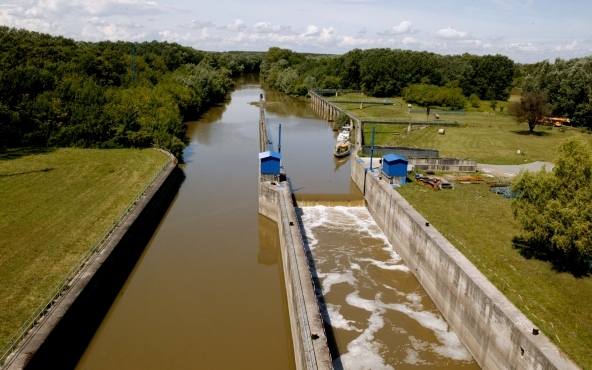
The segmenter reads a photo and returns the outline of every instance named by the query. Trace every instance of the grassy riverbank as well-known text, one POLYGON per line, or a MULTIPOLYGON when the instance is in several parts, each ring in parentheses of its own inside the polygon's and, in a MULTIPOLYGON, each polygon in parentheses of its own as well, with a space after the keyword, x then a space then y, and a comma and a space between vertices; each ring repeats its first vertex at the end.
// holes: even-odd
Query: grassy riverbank
MULTIPOLYGON (((534 134, 530 135, 526 124, 519 125, 506 113, 509 102, 498 102, 495 113, 489 106, 489 102, 482 101, 480 108, 467 108, 465 115, 440 115, 442 120, 459 123, 459 127, 445 127, 445 135, 438 135, 438 126, 431 126, 421 129, 421 123, 427 121, 425 114, 415 113, 408 113, 407 103, 396 97, 397 105, 371 105, 359 110, 360 104, 337 104, 342 108, 362 119, 367 118, 399 119, 416 122, 411 133, 407 133, 407 125, 376 124, 375 145, 412 146, 439 149, 441 157, 451 157, 476 159, 479 163, 502 164, 521 164, 536 161, 554 161, 559 143, 570 136, 579 135, 592 142, 592 136, 570 127, 560 129, 547 126, 537 126, 534 134), (522 155, 516 155, 517 150, 521 150, 522 155), (500 113, 500 107, 505 108, 500 113)), ((372 124, 364 124, 364 142, 367 146, 371 141, 372 124)), ((428 118, 431 123, 437 122, 432 115, 428 118)), ((419 111, 426 108, 414 107, 411 109, 419 111)), ((359 97, 352 94, 352 99, 359 97)))
POLYGON ((454 190, 434 191, 414 182, 397 190, 461 252, 532 321, 576 362, 585 369, 592 369, 592 313, 589 306, 592 301, 592 276, 575 277, 571 274, 554 270, 551 263, 535 259, 522 254, 519 246, 514 243, 514 238, 520 234, 520 227, 513 219, 510 206, 511 201, 490 191, 485 185, 464 185, 458 184, 454 190))
POLYGON ((95 242, 136 195, 165 163, 168 157, 161 152, 149 149, 141 150, 128 149, 114 150, 70 149, 44 151, 37 149, 23 149, 0 152, 0 247, 0 347, 41 303, 90 246, 95 242))

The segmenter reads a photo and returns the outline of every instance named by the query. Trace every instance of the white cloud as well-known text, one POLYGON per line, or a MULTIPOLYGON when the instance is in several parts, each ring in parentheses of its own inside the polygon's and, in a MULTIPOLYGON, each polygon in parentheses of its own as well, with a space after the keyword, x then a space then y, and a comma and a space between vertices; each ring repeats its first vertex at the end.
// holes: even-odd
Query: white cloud
POLYGON ((416 39, 412 37, 405 37, 402 41, 403 44, 406 45, 416 44, 420 43, 419 40, 416 39))
POLYGON ((538 47, 535 46, 530 43, 511 43, 505 46, 505 48, 510 51, 526 52, 533 53, 537 53, 541 51, 538 47))
POLYGON ((93 17, 88 23, 92 25, 99 26, 106 26, 110 24, 105 20, 103 19, 100 19, 97 17, 93 17))
POLYGON ((483 42, 480 40, 474 39, 470 39, 472 40, 462 40, 458 41, 458 45, 459 44, 472 47, 478 47, 482 46, 483 42))
POLYGON ((271 25, 273 24, 266 22, 258 22, 249 29, 250 32, 259 33, 275 33, 296 34, 291 30, 290 26, 271 25))
POLYGON ((247 25, 244 21, 240 19, 236 19, 234 24, 228 24, 224 26, 219 27, 219 29, 223 30, 234 31, 243 31, 247 29, 247 25))
POLYGON ((408 21, 403 21, 398 25, 396 26, 391 29, 381 32, 377 33, 380 35, 389 35, 410 34, 415 34, 421 32, 420 30, 414 29, 413 30, 413 26, 412 22, 408 21))
POLYGON ((223 39, 217 36, 211 36, 207 28, 203 28, 198 36, 189 32, 181 34, 167 30, 159 31, 158 33, 161 37, 162 41, 176 42, 179 43, 185 42, 194 43, 204 43, 207 45, 211 45, 223 41, 223 39))
POLYGON ((463 31, 459 31, 450 27, 448 27, 438 31, 435 36, 437 38, 443 39, 456 40, 471 39, 472 37, 470 32, 463 31))
POLYGON ((313 25, 308 25, 307 28, 307 30, 301 35, 305 37, 308 36, 315 36, 319 35, 319 28, 313 25))
POLYGON ((494 41, 500 41, 504 39, 506 37, 502 36, 491 36, 487 38, 487 40, 494 41))
POLYGON ((67 34, 64 23, 59 21, 53 21, 40 12, 39 8, 25 8, 19 5, 3 4, 0 7, 0 24, 10 27, 21 28, 33 31, 57 34, 67 34))
POLYGON ((211 28, 215 27, 215 26, 212 22, 208 21, 198 20, 192 20, 187 24, 179 24, 179 27, 184 28, 194 29, 211 28))
POLYGON ((73 13, 78 15, 97 16, 124 15, 139 15, 152 14, 175 13, 181 10, 168 6, 159 4, 153 1, 131 0, 95 0, 91 1, 81 0, 36 0, 31 2, 32 7, 28 8, 33 12, 46 15, 51 14, 68 14, 73 13))
POLYGON ((140 24, 141 23, 127 22, 121 22, 116 24, 117 27, 126 28, 144 28, 144 25, 140 24))
POLYGON ((561 45, 556 47, 554 50, 557 51, 579 51, 580 49, 578 45, 577 41, 574 41, 570 44, 561 46, 561 45))
POLYGON ((85 39, 98 41, 107 39, 113 41, 123 40, 128 41, 139 41, 144 39, 148 33, 144 32, 134 32, 133 28, 112 24, 95 26, 89 24, 82 29, 82 35, 85 39))

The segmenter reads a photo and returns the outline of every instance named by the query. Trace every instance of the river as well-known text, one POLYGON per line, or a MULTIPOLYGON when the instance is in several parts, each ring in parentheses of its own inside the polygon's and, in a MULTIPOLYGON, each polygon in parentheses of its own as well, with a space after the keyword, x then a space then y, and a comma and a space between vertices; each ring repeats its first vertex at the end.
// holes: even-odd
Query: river
POLYGON ((351 180, 348 159, 338 160, 331 155, 337 133, 304 102, 261 87, 257 75, 246 75, 237 81, 237 86, 225 103, 211 109, 198 121, 187 123, 190 143, 184 152, 186 178, 178 194, 78 364, 77 369, 294 369, 294 362, 279 251, 278 225, 258 214, 258 107, 251 105, 262 93, 270 104, 266 111, 272 148, 278 149, 278 125, 282 125, 281 151, 291 185, 300 206, 299 210, 326 297, 325 320, 333 325, 331 347, 337 368, 349 363, 347 368, 373 368, 377 365, 387 368, 392 365, 415 366, 419 365, 476 368, 467 353, 435 309, 413 276, 400 261, 365 209, 362 196, 351 180), (365 357, 374 362, 368 367, 359 359, 365 357))

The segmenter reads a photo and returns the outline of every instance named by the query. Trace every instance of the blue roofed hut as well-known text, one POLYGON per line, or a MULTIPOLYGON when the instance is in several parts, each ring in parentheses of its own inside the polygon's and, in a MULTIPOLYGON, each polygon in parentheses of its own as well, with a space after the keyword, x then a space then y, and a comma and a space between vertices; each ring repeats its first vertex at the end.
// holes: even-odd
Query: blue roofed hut
POLYGON ((401 184, 405 184, 406 176, 407 176, 408 162, 407 158, 394 154, 389 154, 382 157, 382 171, 385 176, 391 180, 397 180, 397 182, 401 184))
POLYGON ((271 151, 259 153, 260 167, 261 174, 279 175, 281 171, 281 161, 282 157, 280 153, 275 152, 271 151))

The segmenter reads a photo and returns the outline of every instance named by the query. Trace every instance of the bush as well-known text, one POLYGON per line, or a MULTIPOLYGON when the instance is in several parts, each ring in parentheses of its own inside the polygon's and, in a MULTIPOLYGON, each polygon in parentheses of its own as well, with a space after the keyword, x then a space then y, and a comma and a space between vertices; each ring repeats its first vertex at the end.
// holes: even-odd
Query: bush
POLYGON ((350 120, 349 116, 346 114, 342 112, 340 112, 337 117, 336 117, 334 122, 335 126, 338 130, 341 130, 344 125, 349 124, 350 120))
POLYGON ((575 137, 566 140, 560 146, 555 168, 550 172, 543 170, 536 173, 526 171, 519 174, 512 187, 512 192, 520 194, 512 203, 513 214, 524 230, 524 239, 530 246, 536 255, 544 256, 563 268, 573 271, 582 271, 592 258, 592 203, 592 151, 587 142, 575 137))
POLYGON ((474 93, 470 95, 469 100, 470 105, 475 108, 479 108, 480 106, 480 101, 479 97, 475 94, 474 93))

